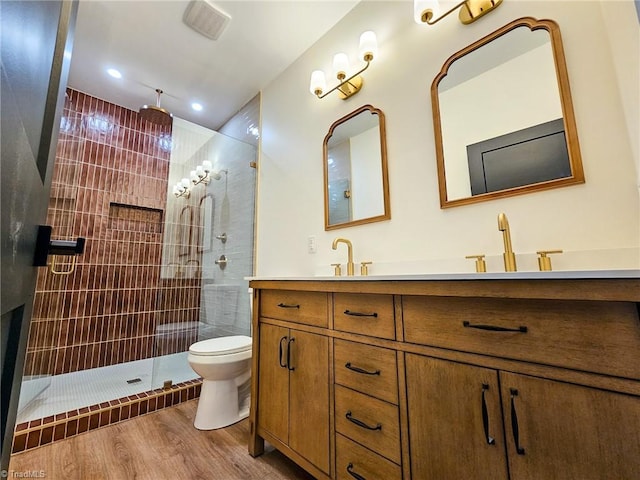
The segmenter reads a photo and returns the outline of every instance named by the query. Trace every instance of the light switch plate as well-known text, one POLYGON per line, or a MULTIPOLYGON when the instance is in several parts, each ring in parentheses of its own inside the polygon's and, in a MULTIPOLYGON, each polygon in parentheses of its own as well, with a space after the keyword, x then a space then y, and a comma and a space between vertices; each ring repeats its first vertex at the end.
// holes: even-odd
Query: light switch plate
POLYGON ((313 254, 317 253, 317 249, 316 238, 314 235, 308 237, 308 253, 313 254))

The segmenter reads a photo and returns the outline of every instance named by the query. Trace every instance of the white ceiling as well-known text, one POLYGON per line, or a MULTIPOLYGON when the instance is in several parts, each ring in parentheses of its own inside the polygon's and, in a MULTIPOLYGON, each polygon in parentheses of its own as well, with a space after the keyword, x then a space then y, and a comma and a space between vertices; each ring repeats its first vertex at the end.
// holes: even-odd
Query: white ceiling
POLYGON ((162 88, 161 105, 176 116, 216 130, 283 71, 357 4, 359 0, 220 1, 208 0, 218 9, 230 15, 231 19, 217 41, 211 40, 188 27, 181 19, 191 0, 133 0, 125 1, 103 0, 80 0, 69 79, 70 87, 136 111, 144 104, 156 105, 156 88, 162 88), (106 68, 116 68, 123 74, 122 79, 114 79, 106 73, 106 68), (195 100, 204 106, 203 112, 195 112, 189 106, 195 100))

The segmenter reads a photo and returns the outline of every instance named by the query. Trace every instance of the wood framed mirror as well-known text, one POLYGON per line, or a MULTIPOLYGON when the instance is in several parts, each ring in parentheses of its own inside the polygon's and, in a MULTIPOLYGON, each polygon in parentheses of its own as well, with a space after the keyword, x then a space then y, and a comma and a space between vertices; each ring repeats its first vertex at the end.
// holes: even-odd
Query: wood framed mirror
POLYGON ((565 59, 559 26, 553 21, 524 17, 512 22, 452 55, 445 63, 433 82, 431 89, 440 201, 441 208, 445 208, 583 183, 584 176, 565 59))
POLYGON ((333 123, 323 141, 324 186, 325 230, 330 230, 390 219, 390 211, 386 143, 385 118, 382 111, 370 105, 364 105, 333 123))

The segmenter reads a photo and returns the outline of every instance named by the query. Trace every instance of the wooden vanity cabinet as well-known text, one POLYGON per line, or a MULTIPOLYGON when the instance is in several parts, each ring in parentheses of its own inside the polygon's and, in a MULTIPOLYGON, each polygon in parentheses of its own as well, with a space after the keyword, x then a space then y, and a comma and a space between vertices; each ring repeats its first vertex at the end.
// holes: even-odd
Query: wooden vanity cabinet
POLYGON ((339 281, 254 281, 254 345, 250 453, 260 454, 265 439, 319 479, 410 480, 446 479, 529 480, 566 479, 593 480, 640 480, 640 278, 621 279, 572 279, 437 281, 339 281))
POLYGON ((498 375, 494 370, 413 354, 406 354, 407 397, 409 418, 409 432, 411 444, 411 474, 414 479, 454 479, 473 478, 477 480, 504 480, 508 478, 498 375))
MULTIPOLYGON (((260 317, 259 327, 258 371, 257 434, 293 456, 296 461, 316 475, 324 474, 328 478, 330 466, 329 377, 329 341, 328 336, 302 330, 304 324, 326 325, 327 294, 314 294, 289 292, 279 295, 275 292, 268 292, 259 304, 260 312, 279 318, 260 317)), ((253 453, 261 453, 262 445, 253 453)))
POLYGON ((403 301, 406 341, 446 348, 455 351, 480 353, 498 358, 458 355, 459 362, 411 354, 406 354, 406 370, 412 478, 463 478, 474 472, 474 478, 501 479, 537 479, 574 478, 583 480, 640 478, 640 397, 607 391, 609 384, 601 383, 604 388, 594 388, 578 382, 619 377, 640 380, 640 324, 636 305, 630 302, 589 301, 534 299, 439 298, 406 296, 403 301), (546 370, 534 371, 537 365, 549 365, 559 381, 541 378, 546 370), (590 373, 578 380, 571 372, 578 370, 590 373), (481 368, 492 363, 496 368, 481 368))
POLYGON ((392 295, 333 293, 333 317, 335 334, 358 334, 357 341, 349 341, 334 337, 334 352, 333 356, 336 445, 336 479, 397 480, 402 479, 401 464, 400 413, 399 404, 397 350, 370 345, 378 339, 396 339, 396 329, 394 299, 392 295))
POLYGON ((640 478, 640 397, 572 384, 500 371, 502 401, 507 441, 507 454, 511 478, 515 480, 530 479, 575 478, 583 480, 620 479, 640 478), (517 424, 517 431, 511 426, 517 424))
POLYGON ((494 480, 548 479, 571 478, 584 480, 637 478, 640 471, 640 398, 583 386, 483 368, 419 355, 407 354, 406 367, 412 478, 468 478, 494 480))

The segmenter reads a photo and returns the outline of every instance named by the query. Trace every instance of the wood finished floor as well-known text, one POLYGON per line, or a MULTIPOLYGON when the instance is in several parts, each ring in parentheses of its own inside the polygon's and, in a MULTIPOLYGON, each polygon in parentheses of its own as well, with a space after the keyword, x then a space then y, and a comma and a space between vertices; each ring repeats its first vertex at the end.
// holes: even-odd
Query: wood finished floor
POLYGON ((47 480, 164 480, 196 479, 217 480, 314 480, 309 475, 275 449, 269 447, 263 456, 253 458, 247 452, 248 419, 224 429, 209 431, 198 431, 192 424, 197 405, 197 399, 137 418, 87 433, 16 455, 11 458, 10 469, 19 474, 26 471, 43 471, 47 480))

